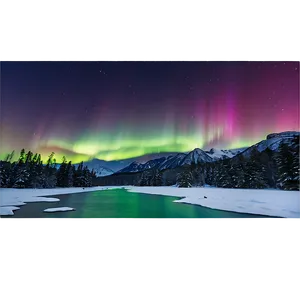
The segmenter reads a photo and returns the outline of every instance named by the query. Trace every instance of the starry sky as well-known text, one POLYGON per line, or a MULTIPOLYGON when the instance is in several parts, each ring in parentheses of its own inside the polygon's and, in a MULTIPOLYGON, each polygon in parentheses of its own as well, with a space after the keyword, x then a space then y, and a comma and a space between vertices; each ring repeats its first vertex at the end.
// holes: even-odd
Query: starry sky
POLYGON ((74 162, 96 158, 107 160, 120 160, 153 153, 166 152, 186 152, 198 147, 208 151, 211 147, 227 149, 245 147, 264 139, 268 133, 290 130, 299 130, 299 62, 1 62, 1 158, 14 149, 18 153, 22 148, 40 153, 44 159, 53 151, 59 161, 63 155, 74 162))

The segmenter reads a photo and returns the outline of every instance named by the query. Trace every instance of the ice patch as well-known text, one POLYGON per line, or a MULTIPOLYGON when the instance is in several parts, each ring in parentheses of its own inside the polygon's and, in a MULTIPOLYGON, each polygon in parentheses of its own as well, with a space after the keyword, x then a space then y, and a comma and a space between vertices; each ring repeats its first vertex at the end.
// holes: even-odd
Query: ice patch
POLYGON ((71 211, 75 211, 75 209, 70 207, 58 207, 56 208, 49 208, 44 210, 44 212, 52 213, 55 212, 60 212, 71 211))

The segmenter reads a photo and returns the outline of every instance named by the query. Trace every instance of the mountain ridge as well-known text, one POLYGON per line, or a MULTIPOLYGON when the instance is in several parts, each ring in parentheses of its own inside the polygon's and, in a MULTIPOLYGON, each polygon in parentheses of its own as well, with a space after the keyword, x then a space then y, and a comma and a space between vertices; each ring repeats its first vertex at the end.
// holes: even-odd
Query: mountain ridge
POLYGON ((149 154, 134 158, 117 161, 106 161, 95 159, 89 162, 84 163, 84 165, 88 165, 89 168, 93 168, 93 166, 111 170, 107 172, 99 170, 100 176, 107 176, 116 173, 124 173, 128 172, 131 173, 144 171, 148 169, 155 168, 161 171, 167 169, 171 169, 185 165, 191 165, 192 163, 207 162, 212 162, 221 159, 233 158, 241 155, 248 157, 254 148, 261 152, 268 148, 273 151, 277 151, 280 143, 283 141, 288 143, 295 136, 300 134, 298 131, 286 131, 284 132, 267 134, 266 139, 250 146, 242 148, 225 150, 213 148, 207 151, 197 148, 189 152, 183 153, 170 152, 149 154), (148 160, 147 158, 153 158, 148 160))
MULTIPOLYGON (((265 139, 249 147, 240 148, 236 149, 222 150, 212 148, 208 151, 205 151, 199 148, 196 148, 188 153, 178 153, 177 155, 166 158, 161 162, 152 165, 159 170, 170 169, 186 165, 196 164, 200 162, 212 162, 220 159, 233 158, 240 155, 249 156, 252 150, 255 148, 260 152, 264 151, 267 148, 274 151, 277 151, 279 145, 282 141, 285 142, 291 141, 293 137, 300 134, 300 132, 294 131, 287 131, 285 132, 268 134, 265 139)), ((129 172, 139 172, 148 169, 147 163, 151 162, 150 161, 144 164, 139 164, 137 163, 131 167, 130 165, 124 169, 119 170, 118 173, 129 172)))

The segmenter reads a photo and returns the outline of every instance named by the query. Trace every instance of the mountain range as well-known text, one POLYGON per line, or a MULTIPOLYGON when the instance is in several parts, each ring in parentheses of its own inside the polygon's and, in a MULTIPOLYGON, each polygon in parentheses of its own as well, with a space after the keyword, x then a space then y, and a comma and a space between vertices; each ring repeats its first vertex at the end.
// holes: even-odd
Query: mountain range
POLYGON ((157 159, 151 160, 143 164, 143 163, 134 162, 129 165, 125 168, 118 171, 117 173, 134 172, 138 172, 153 168, 154 167, 160 170, 171 169, 185 165, 190 165, 194 163, 195 164, 202 162, 212 162, 219 159, 230 158, 240 153, 244 149, 230 150, 218 150, 213 148, 209 151, 204 151, 198 148, 196 148, 190 152, 186 153, 179 153, 175 155, 171 155, 167 157, 162 157, 157 159))
POLYGON ((159 170, 171 169, 186 165, 196 164, 202 162, 212 162, 220 159, 231 158, 240 155, 247 157, 249 157, 252 150, 256 149, 261 152, 268 148, 271 150, 276 152, 281 142, 285 143, 289 143, 295 135, 300 135, 300 132, 292 131, 288 131, 286 132, 269 134, 266 139, 249 147, 229 150, 221 150, 213 148, 207 151, 197 148, 187 153, 158 153, 141 156, 137 158, 132 158, 120 161, 107 161, 95 159, 84 163, 89 169, 93 169, 96 171, 96 175, 100 177, 110 175, 114 173, 132 173, 139 172, 156 167, 159 170))

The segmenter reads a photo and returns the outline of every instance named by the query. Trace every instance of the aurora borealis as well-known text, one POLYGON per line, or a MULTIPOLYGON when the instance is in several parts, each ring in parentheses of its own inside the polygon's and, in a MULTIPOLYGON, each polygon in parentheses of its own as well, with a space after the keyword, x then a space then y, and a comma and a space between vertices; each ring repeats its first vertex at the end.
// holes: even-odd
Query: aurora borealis
POLYGON ((94 157, 106 160, 119 160, 159 152, 180 152, 192 150, 197 147, 204 149, 217 148, 236 148, 248 146, 263 139, 269 133, 290 130, 299 130, 299 62, 294 62, 1 62, 1 158, 13 150, 18 151, 23 148, 41 153, 44 158, 54 151, 59 161, 63 154, 74 163, 94 157))

